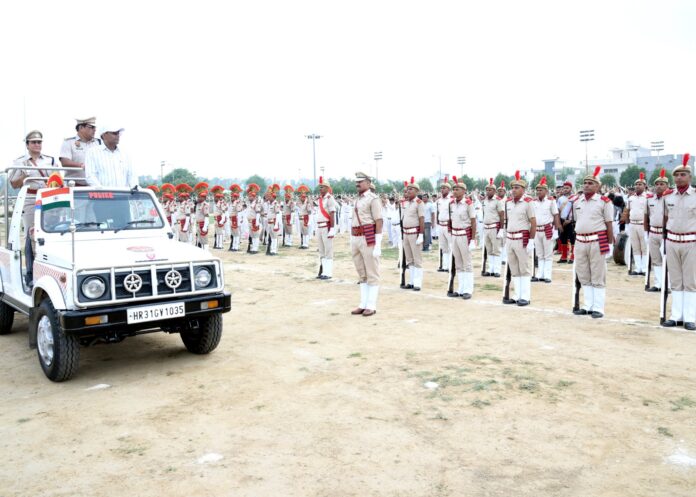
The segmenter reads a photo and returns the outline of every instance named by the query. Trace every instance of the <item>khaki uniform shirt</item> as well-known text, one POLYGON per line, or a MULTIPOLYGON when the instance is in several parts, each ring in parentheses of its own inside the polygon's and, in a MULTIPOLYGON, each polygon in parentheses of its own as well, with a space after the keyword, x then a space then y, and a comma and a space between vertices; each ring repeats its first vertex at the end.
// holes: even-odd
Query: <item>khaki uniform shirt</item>
POLYGON ((251 222, 253 219, 255 222, 257 214, 260 214, 261 210, 261 203, 257 197, 252 200, 248 200, 248 206, 246 211, 247 219, 251 222))
MULTIPOLYGON (((37 160, 35 165, 30 161, 30 156, 27 154, 14 160, 13 165, 17 166, 36 167, 37 171, 21 170, 12 170, 8 178, 9 182, 26 177, 35 176, 42 176, 48 178, 52 172, 39 169, 42 166, 55 166, 55 158, 42 154, 37 160)), ((25 183, 29 189, 37 190, 46 187, 45 181, 37 180, 30 180, 25 183)), ((24 209, 35 206, 36 201, 36 195, 28 193, 25 198, 24 209)))
POLYGON ((672 191, 667 189, 660 198, 655 194, 647 194, 647 212, 649 216, 649 225, 653 227, 663 227, 664 221, 664 205, 666 198, 672 191))
POLYGON ((451 215, 452 229, 465 229, 471 227, 471 219, 476 217, 474 202, 465 196, 461 201, 457 202, 453 197, 449 209, 451 209, 451 215))
POLYGON ((676 233, 696 233, 696 190, 690 186, 684 194, 680 194, 676 189, 670 194, 665 197, 665 201, 668 219, 667 226, 668 231, 676 233))
POLYGON ((352 226, 357 227, 357 226, 373 224, 378 220, 382 220, 382 205, 378 196, 374 193, 368 190, 368 191, 358 196, 355 206, 354 213, 355 214, 352 219, 352 226))
POLYGON ((538 197, 534 197, 533 203, 535 210, 535 214, 537 226, 543 226, 552 223, 555 215, 559 214, 558 208, 555 199, 551 198, 547 195, 542 202, 538 197))
POLYGON ((529 231, 531 228, 531 219, 535 219, 535 211, 531 197, 525 195, 516 203, 512 198, 508 198, 505 205, 505 214, 507 221, 507 231, 511 233, 522 231, 529 231))
POLYGON ((438 224, 446 226, 449 220, 449 205, 453 199, 453 197, 450 193, 447 197, 440 198, 436 200, 437 220, 438 224))
POLYGON ((420 218, 424 216, 424 204, 420 199, 416 198, 411 201, 402 200, 401 213, 401 217, 404 229, 419 228, 420 226, 420 218))
POLYGON ((644 191, 644 193, 640 195, 635 194, 629 197, 627 202, 627 206, 630 211, 630 217, 629 221, 633 223, 638 223, 643 224, 646 208, 647 196, 644 191))
MULTIPOLYGON (((62 144, 59 157, 64 158, 83 164, 85 164, 85 158, 87 150, 102 143, 101 139, 93 139, 90 141, 82 141, 77 135, 64 140, 62 144)), ((85 173, 84 168, 80 169, 74 168, 66 168, 64 176, 64 180, 85 180, 85 173)))
POLYGON ((497 196, 493 196, 490 200, 487 196, 482 202, 483 214, 483 223, 486 225, 497 223, 503 221, 500 217, 499 212, 504 212, 504 204, 503 199, 497 196))
MULTIPOLYGON (((321 204, 319 204, 319 199, 317 206, 321 205, 326 212, 332 217, 332 213, 335 213, 337 205, 335 198, 329 192, 325 196, 321 197, 321 204)), ((327 222, 329 221, 323 213, 319 207, 318 209, 318 222, 327 222)))
POLYGON ((614 207, 610 199, 596 193, 587 201, 585 194, 582 193, 571 199, 573 202, 572 212, 576 223, 575 230, 577 234, 585 234, 594 233, 607 230, 607 223, 613 222, 614 207))
POLYGON ((299 209, 299 215, 302 216, 309 215, 312 213, 312 209, 311 204, 308 198, 303 202, 304 201, 299 201, 298 205, 299 209))

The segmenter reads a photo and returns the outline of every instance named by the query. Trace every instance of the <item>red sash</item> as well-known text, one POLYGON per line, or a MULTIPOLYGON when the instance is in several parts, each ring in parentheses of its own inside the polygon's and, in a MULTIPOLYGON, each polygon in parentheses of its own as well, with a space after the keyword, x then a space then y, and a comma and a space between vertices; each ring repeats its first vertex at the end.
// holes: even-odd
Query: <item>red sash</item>
POLYGON ((550 223, 544 226, 544 228, 545 236, 547 240, 551 240, 553 235, 553 225, 554 224, 550 223))
POLYGON ((252 231, 255 232, 259 231, 260 228, 259 227, 257 224, 256 219, 252 219, 251 221, 252 231))
POLYGON ((187 232, 187 230, 183 228, 185 228, 186 218, 179 220, 180 226, 182 232, 187 232))
POLYGON ((323 197, 319 197, 319 209, 322 214, 329 222, 331 221, 331 217, 329 213, 324 209, 323 202, 323 197))
POLYGON ((361 227, 366 240, 366 244, 369 246, 374 246, 376 241, 375 237, 376 233, 376 224, 370 224, 368 225, 362 225, 361 227))
POLYGON ((221 223, 221 221, 223 218, 223 216, 221 215, 217 215, 219 216, 216 216, 217 225, 218 227, 222 227, 224 226, 224 222, 221 223))
POLYGON ((600 254, 604 254, 608 253, 610 249, 609 250, 608 235, 606 230, 598 233, 598 238, 600 249, 600 254))
POLYGON ((291 223, 291 214, 287 214, 286 216, 285 214, 285 221, 287 225, 290 225, 291 223))
POLYGON ((205 224, 205 221, 199 221, 198 224, 201 235, 206 236, 208 233, 208 231, 203 229, 205 224))
POLYGON ((230 218, 233 230, 234 229, 238 229, 238 218, 235 214, 235 216, 230 216, 230 218))
POLYGON ((309 219, 309 215, 304 215, 303 218, 303 222, 305 227, 308 227, 309 219))

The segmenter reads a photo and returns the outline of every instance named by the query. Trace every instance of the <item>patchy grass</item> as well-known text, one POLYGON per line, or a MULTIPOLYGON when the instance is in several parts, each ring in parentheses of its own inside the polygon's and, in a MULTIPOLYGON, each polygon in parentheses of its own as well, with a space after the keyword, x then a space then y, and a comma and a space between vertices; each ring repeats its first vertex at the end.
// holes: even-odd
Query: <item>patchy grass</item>
POLYGON ((361 358, 362 356, 362 354, 358 352, 355 352, 348 355, 347 358, 361 358))
POLYGON ((668 428, 664 427, 658 427, 657 430, 659 434, 664 436, 667 437, 673 438, 674 435, 671 432, 668 428))
POLYGON ((671 411, 677 411, 682 410, 685 408, 689 408, 696 407, 696 402, 688 397, 681 397, 675 400, 670 400, 670 404, 672 405, 671 411))
POLYGON ((490 401, 477 399, 475 401, 471 402, 470 406, 480 409, 491 405, 490 401))
POLYGON ((488 283, 486 283, 479 286, 479 287, 481 291, 489 291, 502 292, 503 288, 501 285, 499 285, 488 283))

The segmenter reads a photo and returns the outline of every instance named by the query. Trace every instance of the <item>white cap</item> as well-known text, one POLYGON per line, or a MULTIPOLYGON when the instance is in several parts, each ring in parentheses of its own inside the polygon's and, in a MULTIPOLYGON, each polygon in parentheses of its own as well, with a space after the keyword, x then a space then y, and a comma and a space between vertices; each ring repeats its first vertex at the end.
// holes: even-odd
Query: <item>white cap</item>
POLYGON ((106 125, 100 125, 100 131, 99 136, 100 136, 107 132, 118 133, 125 131, 125 129, 121 127, 117 126, 115 126, 115 123, 111 123, 107 122, 106 125))

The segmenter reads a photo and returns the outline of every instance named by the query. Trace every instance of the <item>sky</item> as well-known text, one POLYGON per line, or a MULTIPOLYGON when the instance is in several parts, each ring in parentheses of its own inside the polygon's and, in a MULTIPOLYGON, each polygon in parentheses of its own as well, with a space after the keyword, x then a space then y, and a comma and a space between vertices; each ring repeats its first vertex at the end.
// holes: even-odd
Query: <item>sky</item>
POLYGON ((586 153, 578 131, 593 128, 597 139, 588 146, 590 159, 610 157, 609 149, 631 142, 649 147, 652 140, 664 140, 666 153, 695 152, 696 2, 687 0, 473 1, 253 1, 84 2, 36 0, 32 2, 3 2, 0 6, 0 51, 4 68, 0 94, 0 155, 7 166, 24 152, 24 133, 37 128, 44 133, 44 152, 57 157, 62 139, 74 135, 74 119, 96 115, 97 122, 125 128, 120 144, 132 158, 138 174, 156 176, 182 166, 206 177, 246 178, 254 173, 277 180, 313 177, 312 141, 305 136, 316 133, 316 176, 351 177, 356 170, 390 179, 466 173, 476 178, 542 167, 542 160, 556 157, 575 165, 586 153), (373 156, 379 150, 384 155, 376 172, 373 156), (467 158, 462 170, 456 161, 461 155, 467 158))

